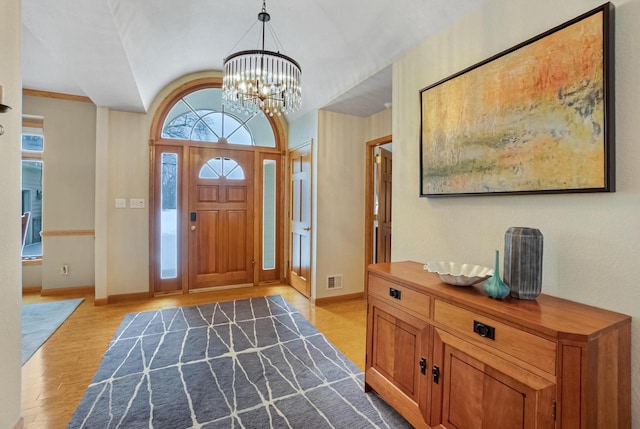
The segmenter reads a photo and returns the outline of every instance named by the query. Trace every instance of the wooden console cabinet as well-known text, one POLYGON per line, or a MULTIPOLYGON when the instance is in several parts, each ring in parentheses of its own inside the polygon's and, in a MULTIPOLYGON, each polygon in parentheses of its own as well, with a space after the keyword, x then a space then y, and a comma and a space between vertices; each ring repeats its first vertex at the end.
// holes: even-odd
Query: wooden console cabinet
POLYGON ((479 287, 457 287, 443 284, 437 276, 424 270, 422 265, 414 261, 370 265, 368 272, 367 349, 365 379, 365 389, 375 391, 417 428, 494 429, 536 429, 557 428, 568 429, 631 428, 631 318, 625 315, 541 294, 535 301, 511 299, 499 301, 488 298, 479 287))

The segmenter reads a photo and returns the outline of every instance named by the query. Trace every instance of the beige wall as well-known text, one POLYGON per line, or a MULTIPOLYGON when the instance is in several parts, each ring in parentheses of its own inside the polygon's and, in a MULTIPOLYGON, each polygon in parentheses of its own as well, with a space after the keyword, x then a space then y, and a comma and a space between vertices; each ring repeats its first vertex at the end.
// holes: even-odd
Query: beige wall
POLYGON ((320 110, 318 124, 317 177, 316 267, 316 282, 315 299, 338 295, 363 292, 364 242, 364 186, 365 126, 367 121, 363 118, 320 110), (343 275, 343 289, 327 290, 327 280, 330 275, 343 275))
MULTIPOLYGON (((94 224, 96 107, 93 103, 31 96, 24 96, 23 101, 23 114, 44 117, 43 189, 43 232, 54 231, 93 230, 94 224)), ((80 286, 89 286, 94 284, 94 242, 92 236, 45 236, 43 238, 43 260, 41 269, 42 277, 41 284, 44 289, 50 289, 80 286), (61 265, 68 265, 69 271, 68 275, 60 275, 61 265)), ((31 285, 27 280, 26 275, 22 285, 31 285)))
POLYGON ((13 428, 20 419, 21 399, 21 325, 20 321, 21 309, 21 264, 20 259, 21 245, 20 211, 21 207, 20 192, 21 81, 20 66, 20 46, 21 36, 20 1, 0 0, 0 85, 4 87, 3 104, 13 107, 9 112, 0 114, 0 123, 4 128, 4 135, 0 136, 0 148, 2 152, 0 160, 0 336, 0 428, 13 428))
POLYGON ((96 300, 105 300, 108 296, 108 221, 109 203, 108 184, 109 180, 108 173, 108 167, 109 109, 105 107, 98 107, 96 113, 96 146, 95 169, 95 242, 94 252, 95 266, 94 280, 96 300))
POLYGON ((42 287, 42 263, 37 264, 23 265, 22 268, 22 287, 42 287))
POLYGON ((306 114, 300 118, 294 121, 289 124, 289 129, 288 142, 289 148, 294 148, 310 140, 317 142, 318 128, 318 111, 315 110, 306 114))
POLYGON ((149 288, 148 256, 149 252, 148 226, 149 222, 148 202, 149 184, 149 115, 128 112, 110 111, 109 115, 107 175, 108 179, 107 196, 107 276, 108 295, 112 295, 147 292, 149 288), (145 209, 128 208, 130 198, 141 198, 145 200, 145 209), (127 202, 127 208, 115 208, 115 198, 124 198, 127 202))
POLYGON ((392 134, 392 109, 387 109, 370 116, 365 121, 365 141, 371 141, 392 134))
POLYGON ((617 193, 514 196, 491 196, 427 199, 419 197, 419 151, 420 110, 418 95, 420 89, 590 10, 602 3, 598 0, 533 1, 493 0, 476 12, 397 59, 393 66, 393 127, 394 131, 393 224, 393 259, 423 261, 434 259, 467 262, 493 266, 494 248, 502 251, 505 230, 511 226, 527 226, 539 228, 544 234, 543 292, 629 314, 633 317, 633 416, 635 429, 640 427, 640 333, 640 289, 637 285, 636 267, 640 258, 640 223, 638 215, 640 204, 640 170, 637 165, 640 155, 639 135, 640 93, 637 77, 640 70, 640 52, 635 48, 640 37, 640 0, 616 1, 616 129, 617 193))

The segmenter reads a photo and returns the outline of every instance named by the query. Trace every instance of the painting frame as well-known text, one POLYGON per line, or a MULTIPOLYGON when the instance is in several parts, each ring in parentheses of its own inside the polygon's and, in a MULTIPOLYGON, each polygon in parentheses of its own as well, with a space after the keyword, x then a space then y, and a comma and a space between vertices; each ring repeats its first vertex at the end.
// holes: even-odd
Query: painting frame
POLYGON ((420 90, 420 197, 426 197, 615 192, 614 6, 609 2, 420 90))

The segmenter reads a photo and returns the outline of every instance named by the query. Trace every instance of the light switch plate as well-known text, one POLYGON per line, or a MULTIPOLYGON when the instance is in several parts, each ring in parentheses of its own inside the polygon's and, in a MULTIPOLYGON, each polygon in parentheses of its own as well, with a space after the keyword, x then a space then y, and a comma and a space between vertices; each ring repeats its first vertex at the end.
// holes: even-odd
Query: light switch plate
POLYGON ((122 198, 116 198, 115 201, 115 208, 126 208, 126 199, 122 198))
POLYGON ((143 199, 135 199, 133 198, 129 200, 129 204, 130 208, 141 209, 143 209, 145 206, 145 200, 143 199))

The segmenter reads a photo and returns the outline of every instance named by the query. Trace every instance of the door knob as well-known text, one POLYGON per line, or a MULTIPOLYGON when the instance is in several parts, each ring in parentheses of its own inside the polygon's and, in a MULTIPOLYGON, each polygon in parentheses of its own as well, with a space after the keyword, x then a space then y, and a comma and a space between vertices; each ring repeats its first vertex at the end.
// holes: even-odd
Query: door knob
POLYGON ((190 229, 192 230, 190 231, 195 231, 196 230, 196 226, 195 225, 191 225, 190 229))
POLYGON ((306 227, 302 229, 305 231, 309 231, 312 229, 310 227, 306 227))

